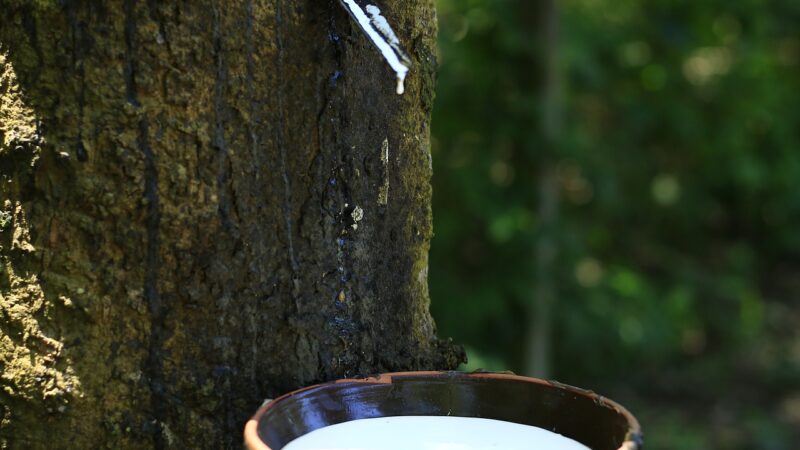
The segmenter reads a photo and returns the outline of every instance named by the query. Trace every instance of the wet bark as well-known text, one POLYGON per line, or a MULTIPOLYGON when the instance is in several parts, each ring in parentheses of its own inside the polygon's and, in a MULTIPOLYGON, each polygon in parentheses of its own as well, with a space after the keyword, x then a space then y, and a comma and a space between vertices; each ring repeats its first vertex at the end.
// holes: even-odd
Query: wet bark
POLYGON ((429 117, 433 95, 435 15, 431 0, 389 1, 380 4, 414 61, 403 96, 396 95, 394 75, 336 1, 314 0, 162 2, 152 1, 0 1, 0 311, 0 448, 238 448, 243 423, 263 399, 314 382, 384 371, 452 368, 463 358, 460 349, 438 339, 428 310, 427 255, 431 235, 429 117))

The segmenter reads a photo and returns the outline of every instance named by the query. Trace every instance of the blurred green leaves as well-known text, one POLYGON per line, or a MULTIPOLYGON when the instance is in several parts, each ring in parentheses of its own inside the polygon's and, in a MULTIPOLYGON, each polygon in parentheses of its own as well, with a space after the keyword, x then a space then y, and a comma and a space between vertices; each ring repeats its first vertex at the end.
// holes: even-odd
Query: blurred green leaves
POLYGON ((537 122, 542 106, 537 90, 543 75, 534 57, 544 50, 534 37, 538 3, 519 0, 439 0, 441 66, 434 120, 434 238, 431 255, 432 308, 442 334, 467 344, 482 359, 518 371, 523 365, 526 313, 534 288, 534 246, 542 225, 536 215, 537 175, 544 161, 555 163, 561 200, 559 224, 555 234, 559 249, 555 279, 559 297, 555 319, 555 368, 558 379, 602 391, 639 407, 650 436, 648 448, 791 449, 800 441, 800 422, 780 410, 788 393, 800 392, 800 73, 800 1, 777 1, 567 0, 560 2, 562 88, 564 129, 556 150, 546 147, 537 122))

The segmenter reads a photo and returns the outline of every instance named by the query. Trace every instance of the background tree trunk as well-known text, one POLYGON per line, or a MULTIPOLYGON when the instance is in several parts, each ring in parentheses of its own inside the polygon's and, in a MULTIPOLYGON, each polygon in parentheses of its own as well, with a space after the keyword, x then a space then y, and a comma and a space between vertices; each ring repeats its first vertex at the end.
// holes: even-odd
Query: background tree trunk
POLYGON ((336 2, 314 0, 162 2, 152 1, 0 1, 0 334, 0 448, 237 448, 242 426, 263 398, 325 379, 394 370, 455 367, 464 356, 459 349, 438 340, 428 311, 427 254, 431 236, 429 118, 433 94, 435 15, 431 0, 388 1, 380 5, 415 61, 403 96, 396 96, 394 75, 336 2))
POLYGON ((536 158, 540 169, 536 175, 539 181, 536 185, 538 190, 532 209, 536 209, 540 223, 532 258, 535 271, 531 276, 535 283, 527 313, 526 345, 524 359, 526 375, 549 379, 553 374, 552 359, 554 324, 559 301, 556 264, 559 251, 559 197, 558 163, 562 130, 562 99, 560 82, 559 57, 559 9, 557 0, 541 0, 532 3, 520 3, 522 11, 528 12, 531 23, 537 24, 530 36, 534 44, 528 56, 533 66, 538 67, 541 72, 536 88, 536 96, 541 98, 536 129, 541 135, 542 145, 536 158))

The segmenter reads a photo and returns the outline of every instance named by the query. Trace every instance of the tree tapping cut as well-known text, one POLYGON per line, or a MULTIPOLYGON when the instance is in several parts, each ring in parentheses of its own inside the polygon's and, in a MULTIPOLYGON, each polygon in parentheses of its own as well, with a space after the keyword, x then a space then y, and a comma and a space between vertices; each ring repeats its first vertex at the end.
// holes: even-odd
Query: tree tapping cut
POLYGON ((401 47, 399 39, 377 6, 361 0, 340 0, 340 2, 374 45, 379 49, 387 62, 396 73, 397 81, 397 94, 404 94, 404 81, 411 64, 410 59, 401 47))

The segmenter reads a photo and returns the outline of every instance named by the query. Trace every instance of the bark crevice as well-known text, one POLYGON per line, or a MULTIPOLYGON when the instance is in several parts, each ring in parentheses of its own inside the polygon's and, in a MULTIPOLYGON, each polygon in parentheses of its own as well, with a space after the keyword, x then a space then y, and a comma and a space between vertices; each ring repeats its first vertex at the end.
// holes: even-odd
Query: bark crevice
MULTIPOLYGON (((293 283, 299 283, 297 274, 299 267, 294 247, 292 209, 292 190, 290 176, 288 172, 287 153, 287 143, 285 138, 286 126, 286 105, 284 97, 286 88, 284 71, 285 69, 283 0, 275 0, 275 40, 277 48, 274 72, 277 80, 277 106, 278 122, 275 128, 276 144, 279 150, 281 178, 283 182, 283 212, 286 231, 288 258, 292 272, 293 283)), ((295 291, 299 290, 295 287, 295 291)))
POLYGON ((166 312, 159 290, 159 262, 160 258, 159 231, 160 217, 158 191, 158 176, 155 156, 149 144, 149 127, 147 118, 142 118, 139 123, 139 132, 138 147, 144 158, 144 199, 146 206, 146 251, 145 262, 144 297, 149 309, 151 320, 148 353, 145 370, 149 380, 149 387, 155 428, 154 437, 154 448, 158 450, 165 448, 166 444, 163 434, 163 427, 167 419, 167 404, 163 362, 165 357, 164 346, 167 339, 166 312))
POLYGON ((221 222, 225 230, 230 233, 237 234, 234 223, 231 217, 231 207, 234 203, 233 191, 230 185, 229 176, 230 167, 228 149, 225 137, 225 133, 227 110, 225 99, 228 76, 224 53, 224 40, 222 26, 220 22, 220 16, 219 3, 215 1, 212 3, 213 19, 213 49, 215 64, 214 107, 214 119, 213 144, 217 152, 217 182, 218 210, 221 222))
POLYGON ((125 63, 124 76, 127 101, 132 105, 137 107, 141 106, 138 99, 136 80, 136 61, 134 54, 136 43, 136 18, 135 14, 136 0, 124 0, 123 5, 125 21, 124 26, 125 56, 125 63))
MULTIPOLYGON (((150 407, 152 411, 153 447, 157 450, 165 449, 167 444, 164 434, 164 427, 167 421, 167 411, 166 384, 164 371, 165 343, 167 339, 166 312, 159 289, 160 252, 159 231, 161 216, 159 205, 157 160, 150 143, 149 121, 138 97, 136 62, 137 39, 136 0, 124 0, 125 22, 125 58, 126 64, 125 77, 127 101, 137 110, 138 122, 138 132, 136 144, 144 162, 143 177, 143 195, 142 202, 145 207, 145 247, 143 296, 150 315, 150 325, 147 356, 143 371, 146 375, 150 396, 150 407)), ((81 101, 80 110, 84 109, 81 101)))

